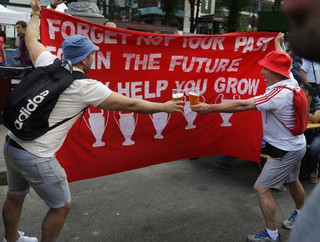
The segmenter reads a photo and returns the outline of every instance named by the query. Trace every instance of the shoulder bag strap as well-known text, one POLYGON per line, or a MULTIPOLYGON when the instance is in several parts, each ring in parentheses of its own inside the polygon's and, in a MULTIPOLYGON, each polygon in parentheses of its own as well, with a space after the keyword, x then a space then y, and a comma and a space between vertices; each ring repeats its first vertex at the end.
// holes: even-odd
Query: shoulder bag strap
MULTIPOLYGON (((290 131, 290 130, 277 116, 271 111, 270 111, 273 116, 287 129, 290 131)), ((291 88, 285 86, 282 86, 282 89, 284 89, 284 88, 289 90, 293 92, 295 91, 293 90, 295 89, 291 88)))
POLYGON ((57 123, 50 127, 49 126, 49 130, 51 130, 59 126, 73 118, 76 117, 79 113, 83 112, 84 115, 84 113, 87 108, 86 106, 84 109, 83 109, 79 112, 73 116, 60 121, 60 122, 57 123))
MULTIPOLYGON (((82 116, 84 115, 85 112, 88 107, 86 107, 79 112, 71 117, 64 119, 50 127, 49 126, 49 130, 51 130, 61 125, 66 122, 75 117, 80 113, 82 112, 82 116)), ((74 79, 72 80, 79 79, 88 79, 90 78, 83 73, 83 72, 78 71, 74 71, 73 70, 72 75, 74 79)), ((82 119, 82 118, 81 116, 81 121, 82 119)))

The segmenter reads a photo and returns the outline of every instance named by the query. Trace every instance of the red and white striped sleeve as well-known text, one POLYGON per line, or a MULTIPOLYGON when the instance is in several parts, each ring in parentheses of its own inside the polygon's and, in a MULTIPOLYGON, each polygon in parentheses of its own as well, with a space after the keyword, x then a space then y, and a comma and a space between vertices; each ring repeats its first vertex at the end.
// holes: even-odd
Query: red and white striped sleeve
POLYGON ((275 88, 259 96, 254 97, 254 102, 258 110, 263 111, 269 110, 273 110, 277 109, 277 107, 281 105, 283 101, 282 98, 283 98, 281 94, 280 96, 280 92, 283 91, 283 88, 279 87, 277 88, 275 88))

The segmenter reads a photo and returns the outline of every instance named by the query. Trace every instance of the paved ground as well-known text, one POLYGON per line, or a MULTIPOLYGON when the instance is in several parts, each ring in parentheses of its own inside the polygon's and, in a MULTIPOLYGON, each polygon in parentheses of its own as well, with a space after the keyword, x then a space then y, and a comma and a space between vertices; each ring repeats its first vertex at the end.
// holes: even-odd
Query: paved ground
POLYGON ((1 124, 0 125, 0 185, 5 185, 6 183, 6 174, 5 163, 3 155, 3 146, 4 140, 8 130, 7 129, 6 127, 1 124))
MULTIPOLYGON (((252 188, 259 170, 256 164, 240 159, 235 161, 236 169, 232 171, 220 170, 214 166, 215 157, 205 157, 195 160, 181 160, 131 171, 83 181, 70 183, 73 205, 65 226, 58 241, 63 242, 75 241, 104 242, 151 242, 195 242, 210 241, 217 242, 228 241, 232 242, 245 241, 247 234, 259 232, 264 227, 257 198, 252 188)), ((41 222, 47 210, 46 206, 33 191, 26 198, 20 224, 20 229, 34 236, 40 237, 41 222)), ((294 210, 294 205, 288 192, 275 192, 275 196, 286 217, 294 210)), ((6 192, 6 186, 0 186, 0 204, 3 204, 6 192)), ((313 190, 314 185, 303 182, 307 195, 313 190)), ((279 228, 285 242, 288 238, 289 230, 279 228)), ((279 209, 277 209, 277 224, 280 226, 283 219, 279 209)), ((3 237, 3 224, 0 228, 0 241, 3 237)))

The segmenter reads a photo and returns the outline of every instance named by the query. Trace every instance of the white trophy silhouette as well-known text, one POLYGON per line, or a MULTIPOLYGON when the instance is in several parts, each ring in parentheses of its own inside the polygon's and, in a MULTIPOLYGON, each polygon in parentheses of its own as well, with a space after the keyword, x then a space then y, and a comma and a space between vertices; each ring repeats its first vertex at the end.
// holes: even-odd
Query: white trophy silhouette
POLYGON ((105 146, 105 142, 102 141, 102 138, 106 127, 108 123, 109 115, 109 111, 107 111, 107 116, 106 121, 104 115, 104 110, 101 110, 101 112, 95 113, 90 112, 90 108, 88 108, 88 112, 89 116, 88 120, 89 124, 87 122, 85 118, 84 119, 85 122, 87 126, 91 131, 96 140, 97 141, 93 144, 91 145, 94 147, 100 147, 105 146))
MULTIPOLYGON (((191 110, 190 105, 190 101, 185 101, 184 110, 183 114, 188 124, 185 128, 185 129, 189 130, 187 129, 192 129, 196 128, 196 124, 195 126, 193 123, 197 115, 197 113, 191 110)), ((204 96, 200 95, 202 97, 203 101, 204 103, 205 101, 205 100, 204 96)))
POLYGON ((169 114, 165 112, 158 112, 160 113, 149 114, 150 117, 153 123, 153 125, 156 131, 156 135, 153 137, 156 139, 162 139, 164 138, 162 134, 161 134, 164 129, 166 126, 171 116, 171 114, 167 115, 169 114))
MULTIPOLYGON (((222 117, 223 123, 222 122, 221 127, 231 127, 232 125, 229 121, 231 117, 234 114, 232 113, 220 113, 221 119, 222 117)), ((224 99, 224 94, 220 93, 216 99, 216 102, 214 103, 220 103, 218 102, 221 97, 221 103, 223 103, 238 99, 240 99, 240 96, 237 94, 236 93, 233 97, 233 99, 224 99)))
POLYGON ((127 146, 135 144, 135 143, 131 138, 133 134, 137 124, 138 118, 138 113, 135 120, 133 115, 135 114, 131 113, 122 113, 119 111, 120 118, 118 123, 116 116, 114 111, 114 118, 123 135, 125 139, 125 140, 122 144, 123 146, 127 146))

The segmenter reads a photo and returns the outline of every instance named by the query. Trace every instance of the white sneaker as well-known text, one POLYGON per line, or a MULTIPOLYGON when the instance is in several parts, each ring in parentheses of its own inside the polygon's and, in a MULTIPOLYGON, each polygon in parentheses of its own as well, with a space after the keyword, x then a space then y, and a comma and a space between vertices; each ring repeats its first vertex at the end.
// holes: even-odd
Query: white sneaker
MULTIPOLYGON (((15 242, 38 242, 37 238, 36 237, 32 237, 24 236, 24 232, 18 231, 18 232, 20 236, 20 238, 15 242)), ((5 239, 3 239, 3 242, 7 242, 7 240, 5 239)))
POLYGON ((292 229, 294 227, 296 220, 298 216, 298 214, 296 210, 293 210, 295 211, 291 214, 290 218, 289 218, 284 221, 283 222, 282 224, 284 228, 288 229, 292 229))

